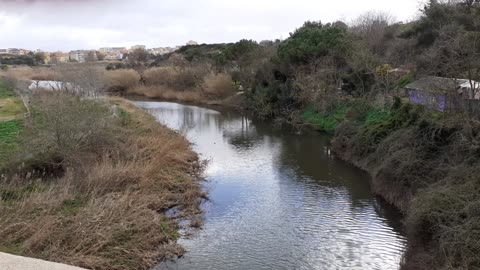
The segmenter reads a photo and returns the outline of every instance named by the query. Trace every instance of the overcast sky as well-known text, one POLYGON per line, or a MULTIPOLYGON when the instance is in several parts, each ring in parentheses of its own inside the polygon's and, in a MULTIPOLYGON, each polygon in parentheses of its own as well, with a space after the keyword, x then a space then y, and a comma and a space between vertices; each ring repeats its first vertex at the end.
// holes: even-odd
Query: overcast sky
POLYGON ((200 43, 213 43, 232 42, 245 38, 259 41, 267 39, 287 38, 289 32, 302 25, 305 20, 319 20, 326 22, 341 20, 348 23, 360 15, 371 10, 387 12, 399 21, 413 20, 417 15, 423 0, 187 0, 31 0, 0 0, 0 48, 10 48, 41 49, 45 51, 83 49, 94 49, 102 47, 117 46, 128 47, 137 44, 143 44, 149 47, 157 47, 181 45, 190 40, 194 40, 200 43))

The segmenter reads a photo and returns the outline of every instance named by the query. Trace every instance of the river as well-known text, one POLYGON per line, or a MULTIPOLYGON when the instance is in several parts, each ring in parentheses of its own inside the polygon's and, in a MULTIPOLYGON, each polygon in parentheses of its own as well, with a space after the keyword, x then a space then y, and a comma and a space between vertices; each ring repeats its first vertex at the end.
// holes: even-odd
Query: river
POLYGON ((179 242, 188 251, 183 257, 173 262, 160 263, 155 269, 357 269, 398 269, 406 243, 398 213, 371 193, 368 174, 332 157, 329 150, 329 137, 315 133, 298 134, 276 127, 271 123, 255 120, 235 112, 221 111, 167 102, 135 102, 138 106, 148 109, 161 123, 186 135, 201 158, 209 161, 205 172, 206 182, 205 187, 208 191, 210 200, 204 204, 205 216, 204 228, 187 237, 181 238, 179 242))

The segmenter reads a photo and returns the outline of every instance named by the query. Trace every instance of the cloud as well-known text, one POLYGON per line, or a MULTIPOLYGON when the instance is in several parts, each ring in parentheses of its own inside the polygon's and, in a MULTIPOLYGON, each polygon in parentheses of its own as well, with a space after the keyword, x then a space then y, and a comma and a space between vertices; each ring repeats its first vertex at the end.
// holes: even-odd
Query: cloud
POLYGON ((129 46, 135 44, 144 44, 150 47, 180 45, 191 39, 206 43, 219 42, 232 42, 244 38, 259 40, 280 38, 297 28, 306 20, 334 21, 340 19, 348 22, 361 14, 370 10, 387 11, 400 20, 412 19, 419 7, 419 0, 365 0, 361 1, 355 0, 334 1, 330 0, 242 0, 199 0, 195 1, 179 0, 139 0, 135 1, 119 0, 63 0, 26 0, 20 1, 0 0, 0 48, 9 47, 18 47, 30 49, 61 50, 96 48, 104 46, 129 46))

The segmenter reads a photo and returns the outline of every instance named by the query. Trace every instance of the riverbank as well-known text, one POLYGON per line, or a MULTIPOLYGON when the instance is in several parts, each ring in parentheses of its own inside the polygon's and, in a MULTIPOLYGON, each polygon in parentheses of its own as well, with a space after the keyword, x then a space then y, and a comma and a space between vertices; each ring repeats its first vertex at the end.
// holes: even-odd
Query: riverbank
POLYGON ((476 269, 480 264, 480 257, 476 251, 479 247, 477 229, 480 225, 478 219, 477 206, 480 202, 478 178, 480 159, 478 155, 480 122, 461 115, 448 114, 428 110, 421 106, 397 101, 391 107, 380 110, 371 109, 365 110, 363 115, 354 112, 353 106, 343 107, 344 115, 350 117, 337 118, 332 141, 332 150, 337 157, 369 172, 372 177, 372 188, 374 192, 399 209, 405 214, 405 226, 408 233, 409 245, 401 269, 476 269))
POLYGON ((82 99, 65 93, 39 92, 31 97, 32 115, 14 132, 7 136, 16 142, 8 156, 4 158, 0 191, 0 251, 18 255, 32 257, 92 269, 148 269, 161 260, 181 255, 185 251, 175 242, 179 236, 177 218, 191 218, 197 226, 201 222, 199 205, 201 198, 206 196, 201 189, 198 175, 201 169, 196 154, 191 150, 189 142, 179 134, 160 125, 149 114, 120 98, 101 100, 82 99), (168 216, 165 212, 173 207, 180 211, 175 217, 168 216))
POLYGON ((205 174, 210 201, 205 206, 205 226, 197 235, 180 241, 189 250, 183 257, 170 264, 166 263, 159 269, 262 269, 320 269, 351 268, 374 269, 397 269, 405 246, 405 239, 399 223, 398 212, 389 207, 371 193, 367 174, 342 161, 334 159, 329 152, 329 136, 323 136, 314 132, 294 133, 292 128, 283 128, 272 122, 254 118, 229 110, 216 109, 166 102, 141 102, 137 105, 147 108, 164 124, 183 133, 194 145, 196 152, 209 159, 205 174))

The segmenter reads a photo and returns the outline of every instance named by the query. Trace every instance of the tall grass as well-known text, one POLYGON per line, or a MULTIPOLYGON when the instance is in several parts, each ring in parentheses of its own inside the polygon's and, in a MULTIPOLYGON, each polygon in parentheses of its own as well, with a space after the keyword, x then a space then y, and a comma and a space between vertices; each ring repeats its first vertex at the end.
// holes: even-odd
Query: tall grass
POLYGON ((234 94, 235 92, 235 88, 231 76, 227 74, 223 73, 213 74, 213 73, 206 76, 202 85, 202 90, 204 95, 210 98, 218 99, 225 98, 234 94))
POLYGON ((184 250, 174 243, 178 235, 176 222, 165 214, 166 209, 176 206, 182 210, 182 214, 189 217, 199 214, 199 199, 204 195, 197 180, 191 175, 198 172, 197 157, 186 140, 178 134, 159 125, 151 116, 120 99, 109 102, 79 98, 62 93, 41 93, 32 98, 33 118, 26 122, 27 130, 22 136, 23 142, 17 155, 10 155, 10 169, 3 172, 5 176, 0 181, 0 250, 22 255, 66 263, 93 269, 147 269, 162 259, 181 254, 184 250), (25 140, 32 140, 34 132, 37 136, 36 141, 29 144, 25 140), (44 146, 32 147, 41 142, 44 146))
POLYGON ((117 92, 124 93, 131 89, 132 89, 139 85, 141 77, 135 70, 131 69, 120 69, 106 72, 107 82, 109 87, 107 92, 117 92))

